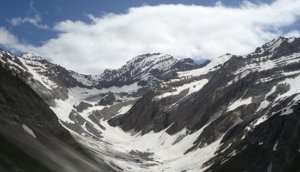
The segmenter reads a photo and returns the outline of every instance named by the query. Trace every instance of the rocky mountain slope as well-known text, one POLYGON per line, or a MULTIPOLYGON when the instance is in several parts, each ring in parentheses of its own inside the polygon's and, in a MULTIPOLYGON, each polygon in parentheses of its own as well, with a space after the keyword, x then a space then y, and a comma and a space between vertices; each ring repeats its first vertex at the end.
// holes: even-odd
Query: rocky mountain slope
MULTIPOLYGON (((126 131, 140 131, 145 135, 151 131, 160 132, 164 130, 171 135, 175 135, 184 130, 188 131, 184 138, 199 132, 189 149, 185 150, 184 154, 188 155, 196 151, 205 149, 216 143, 220 144, 214 154, 202 165, 209 171, 298 171, 300 167, 297 163, 299 159, 298 112, 300 75, 300 39, 290 38, 279 38, 264 45, 251 54, 243 56, 232 56, 216 70, 207 70, 198 74, 202 81, 209 80, 198 92, 185 98, 177 94, 166 97, 159 93, 154 92, 145 96, 126 114, 110 120, 110 124, 114 126, 120 126, 126 131)), ((193 72, 185 72, 185 76, 194 75, 193 72)), ((188 166, 187 171, 191 170, 198 171, 188 166)), ((171 164, 168 168, 172 168, 171 164)))
MULTIPOLYGON (((70 71, 59 65, 54 64, 44 58, 30 54, 25 54, 21 56, 17 56, 7 51, 2 51, 0 55, 0 62, 2 66, 16 75, 30 86, 47 103, 60 119, 61 124, 72 132, 73 136, 80 140, 90 137, 98 142, 102 137, 103 125, 99 123, 100 118, 107 120, 115 116, 120 115, 128 111, 140 96, 142 96, 147 90, 156 88, 154 83, 158 84, 163 81, 166 81, 177 75, 177 71, 183 71, 202 66, 197 64, 191 59, 178 60, 171 56, 159 54, 158 53, 141 55, 130 61, 120 69, 116 70, 110 70, 118 74, 110 78, 106 78, 107 69, 102 75, 85 75, 70 71), (144 67, 148 67, 145 71, 144 67), (120 86, 124 82, 124 84, 120 86)), ((105 161, 110 165, 118 170, 117 166, 111 161, 105 161)), ((111 156, 115 156, 113 153, 111 156)))
POLYGON ((176 74, 177 71, 182 71, 192 69, 199 67, 193 60, 188 58, 179 60, 170 55, 157 53, 150 54, 144 54, 136 57, 129 61, 123 66, 119 69, 115 70, 106 70, 99 76, 98 85, 96 86, 100 87, 121 86, 131 84, 138 81, 140 85, 145 85, 156 86, 161 81, 167 80, 173 78, 176 74))
POLYGON ((96 157, 103 160, 116 171, 150 171, 191 172, 195 171, 224 172, 230 171, 237 172, 271 172, 300 171, 300 167, 297 163, 299 159, 299 151, 298 106, 300 89, 300 38, 286 38, 280 37, 258 48, 253 52, 247 55, 240 56, 228 54, 218 57, 199 65, 190 59, 179 60, 172 56, 158 53, 141 55, 129 61, 119 69, 111 70, 105 70, 101 75, 85 75, 70 71, 43 58, 27 54, 19 58, 8 52, 1 52, 0 63, 8 69, 14 72, 44 99, 59 118, 61 124, 70 131, 75 139, 96 157))
POLYGON ((67 130, 61 126, 55 114, 50 110, 48 106, 31 88, 18 78, 19 74, 0 66, 0 139, 0 171, 19 172, 38 172, 43 171, 48 172, 63 172, 61 171, 72 172, 87 171, 92 172, 105 171, 113 171, 98 158, 98 161, 88 154, 84 150, 74 139, 67 130))

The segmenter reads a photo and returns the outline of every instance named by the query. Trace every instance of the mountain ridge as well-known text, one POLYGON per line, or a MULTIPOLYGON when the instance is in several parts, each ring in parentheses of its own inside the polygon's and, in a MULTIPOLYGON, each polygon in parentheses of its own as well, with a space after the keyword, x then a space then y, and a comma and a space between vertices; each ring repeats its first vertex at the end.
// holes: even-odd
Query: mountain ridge
MULTIPOLYGON (((44 75, 41 66, 35 72, 41 78, 24 79, 38 93, 50 91, 50 96, 43 98, 57 115, 64 127, 73 132, 76 139, 80 143, 95 156, 100 157, 109 165, 117 171, 205 171, 209 172, 246 171, 268 171, 281 172, 293 169, 294 171, 300 168, 296 163, 299 156, 298 147, 298 112, 300 90, 298 87, 300 83, 300 38, 287 38, 281 37, 259 47, 251 53, 244 55, 237 55, 227 54, 214 59, 202 65, 196 64, 188 59, 180 60, 173 59, 173 56, 156 53, 141 55, 127 62, 124 66, 117 70, 107 70, 102 77, 106 79, 102 84, 91 82, 89 86, 77 83, 90 81, 88 76, 65 70, 68 74, 61 77, 44 75), (46 80, 50 80, 61 89, 53 91, 51 83, 46 80), (41 81, 43 86, 35 83, 41 81), (63 84, 63 80, 71 83, 63 84)), ((0 58, 2 64, 12 71, 22 68, 22 62, 10 61, 3 63, 3 54, 0 58)), ((99 76, 95 77, 89 76, 93 79, 99 79, 99 76)), ((20 73, 21 77, 29 75, 20 73)), ((14 56, 7 54, 10 58, 14 56)))
POLYGON ((111 172, 110 168, 100 161, 96 163, 96 160, 84 150, 82 146, 78 144, 68 131, 61 126, 57 117, 45 102, 38 95, 35 91, 34 91, 10 70, 8 70, 0 66, 0 113, 1 115, 0 120, 1 124, 0 131, 1 148, 0 159, 0 171, 21 172, 58 171, 72 171, 72 172, 84 170, 92 172, 100 171, 96 168, 105 169, 111 172))

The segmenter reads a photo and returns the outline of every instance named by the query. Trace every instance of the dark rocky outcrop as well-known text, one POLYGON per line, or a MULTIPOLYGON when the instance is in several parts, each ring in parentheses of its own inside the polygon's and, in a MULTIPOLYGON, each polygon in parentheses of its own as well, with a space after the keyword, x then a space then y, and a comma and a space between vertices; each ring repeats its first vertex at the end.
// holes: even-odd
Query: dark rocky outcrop
POLYGON ((100 101, 96 104, 99 105, 105 106, 107 105, 111 105, 115 102, 116 98, 114 94, 115 93, 109 92, 107 94, 103 95, 103 96, 100 101))
MULTIPOLYGON (((300 104, 293 106, 294 113, 283 116, 279 113, 275 114, 269 119, 257 127, 252 131, 248 133, 244 139, 230 146, 225 152, 221 153, 212 160, 214 162, 208 171, 213 172, 228 172, 226 171, 238 172, 243 171, 248 172, 252 171, 263 172, 267 171, 278 172, 292 171, 296 172, 300 171, 300 167, 299 162, 300 158, 300 154, 299 150, 300 146, 299 142, 300 136, 299 132, 300 130, 300 104), (235 152, 234 156, 228 157, 229 152, 235 152)), ((242 126, 237 126, 223 138, 223 142, 226 143, 232 142, 232 139, 237 139, 232 132, 238 132, 242 126)))
POLYGON ((90 104, 85 102, 81 102, 76 106, 73 107, 79 112, 81 112, 85 110, 85 109, 89 109, 87 108, 94 106, 90 104))
POLYGON ((2 67, 0 67, 0 139, 1 139, 0 144, 0 171, 21 172, 35 172, 46 171, 66 172, 70 171, 74 172, 85 171, 95 172, 102 171, 109 171, 110 169, 100 161, 96 163, 96 160, 92 159, 73 138, 68 131, 61 126, 55 114, 50 110, 48 105, 28 86, 11 72, 13 71, 8 71, 2 67))

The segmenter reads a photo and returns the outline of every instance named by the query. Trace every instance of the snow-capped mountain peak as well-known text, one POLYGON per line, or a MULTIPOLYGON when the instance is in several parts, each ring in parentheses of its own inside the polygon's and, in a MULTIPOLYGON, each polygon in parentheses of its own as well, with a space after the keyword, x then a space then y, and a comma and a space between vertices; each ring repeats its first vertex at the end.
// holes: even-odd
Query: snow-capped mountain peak
POLYGON ((132 79, 142 79, 149 75, 149 74, 155 70, 161 71, 163 72, 169 70, 172 64, 173 64, 178 60, 176 59, 170 55, 166 55, 158 53, 153 53, 151 54, 146 54, 140 55, 126 62, 126 64, 119 69, 115 70, 105 70, 101 75, 100 81, 101 80, 113 80, 117 78, 118 77, 125 77, 126 74, 128 77, 132 77, 132 79))
POLYGON ((273 40, 257 48, 254 53, 250 54, 251 55, 257 56, 257 55, 261 56, 265 56, 268 55, 268 57, 273 58, 274 58, 286 55, 292 52, 299 52, 300 50, 300 39, 298 38, 293 37, 287 38, 283 37, 279 37, 279 38, 273 40))
POLYGON ((166 80, 175 75, 177 71, 181 70, 185 70, 194 69, 200 66, 190 59, 180 60, 173 56, 167 54, 155 53, 147 54, 140 55, 130 60, 123 66, 119 69, 113 70, 106 70, 100 75, 99 80, 99 84, 103 87, 111 86, 113 85, 117 86, 126 84, 130 84, 134 82, 139 82, 145 84, 147 81, 150 85, 159 80, 166 80))
POLYGON ((25 53, 24 53, 20 56, 24 59, 29 60, 42 60, 43 58, 43 57, 35 55, 35 54, 31 52, 27 52, 25 53))

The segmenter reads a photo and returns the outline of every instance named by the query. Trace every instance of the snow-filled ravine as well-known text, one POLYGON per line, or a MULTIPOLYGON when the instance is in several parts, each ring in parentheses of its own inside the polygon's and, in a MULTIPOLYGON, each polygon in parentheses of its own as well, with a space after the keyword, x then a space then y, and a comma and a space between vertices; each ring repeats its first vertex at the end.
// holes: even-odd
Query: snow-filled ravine
MULTIPOLYGON (((76 124, 69 115, 81 101, 91 104, 92 106, 78 113, 88 122, 93 125, 94 129, 101 133, 101 137, 93 134, 86 128, 86 122, 81 126, 87 133, 79 133, 67 128, 74 136, 78 141, 95 155, 105 161, 117 171, 138 172, 151 172, 155 171, 176 172, 186 171, 187 172, 197 172, 205 170, 207 167, 202 166, 204 163, 214 156, 214 152, 220 147, 220 139, 202 148, 197 149, 188 153, 185 152, 192 147, 194 142, 202 132, 206 126, 196 132, 192 133, 188 130, 184 129, 173 135, 166 134, 166 129, 156 133, 152 132, 143 135, 135 132, 125 132, 120 127, 111 127, 105 119, 100 119, 98 125, 93 121, 89 117, 94 110, 101 110, 108 107, 96 104, 98 100, 88 98, 103 93, 112 92, 116 95, 121 92, 125 92, 129 93, 139 90, 137 83, 122 87, 113 87, 106 89, 95 89, 77 88, 69 89, 69 98, 65 100, 56 100, 56 106, 52 108, 62 122, 76 124)), ((191 93, 200 89, 208 82, 205 80, 195 81, 189 84, 183 85, 184 89, 189 89, 191 93)), ((123 114, 130 110, 133 104, 125 104, 120 106, 116 113, 110 115, 115 116, 123 114)), ((127 96, 128 100, 134 99, 127 96)))
POLYGON ((99 141, 91 137, 86 137, 81 135, 75 134, 75 138, 97 156, 98 156, 109 164, 118 171, 137 172, 152 172, 156 171, 171 172, 179 172, 183 171, 190 172, 199 172, 204 171, 207 167, 201 166, 207 161, 214 156, 214 154, 220 145, 220 139, 202 148, 200 148, 186 154, 185 153, 193 144, 193 143, 201 133, 206 126, 194 133, 189 134, 188 130, 184 129, 173 136, 168 134, 164 130, 157 133, 151 132, 147 134, 143 135, 136 133, 125 132, 118 127, 112 127, 105 121, 100 121, 100 124, 106 128, 102 131, 101 129, 103 138, 99 141))

